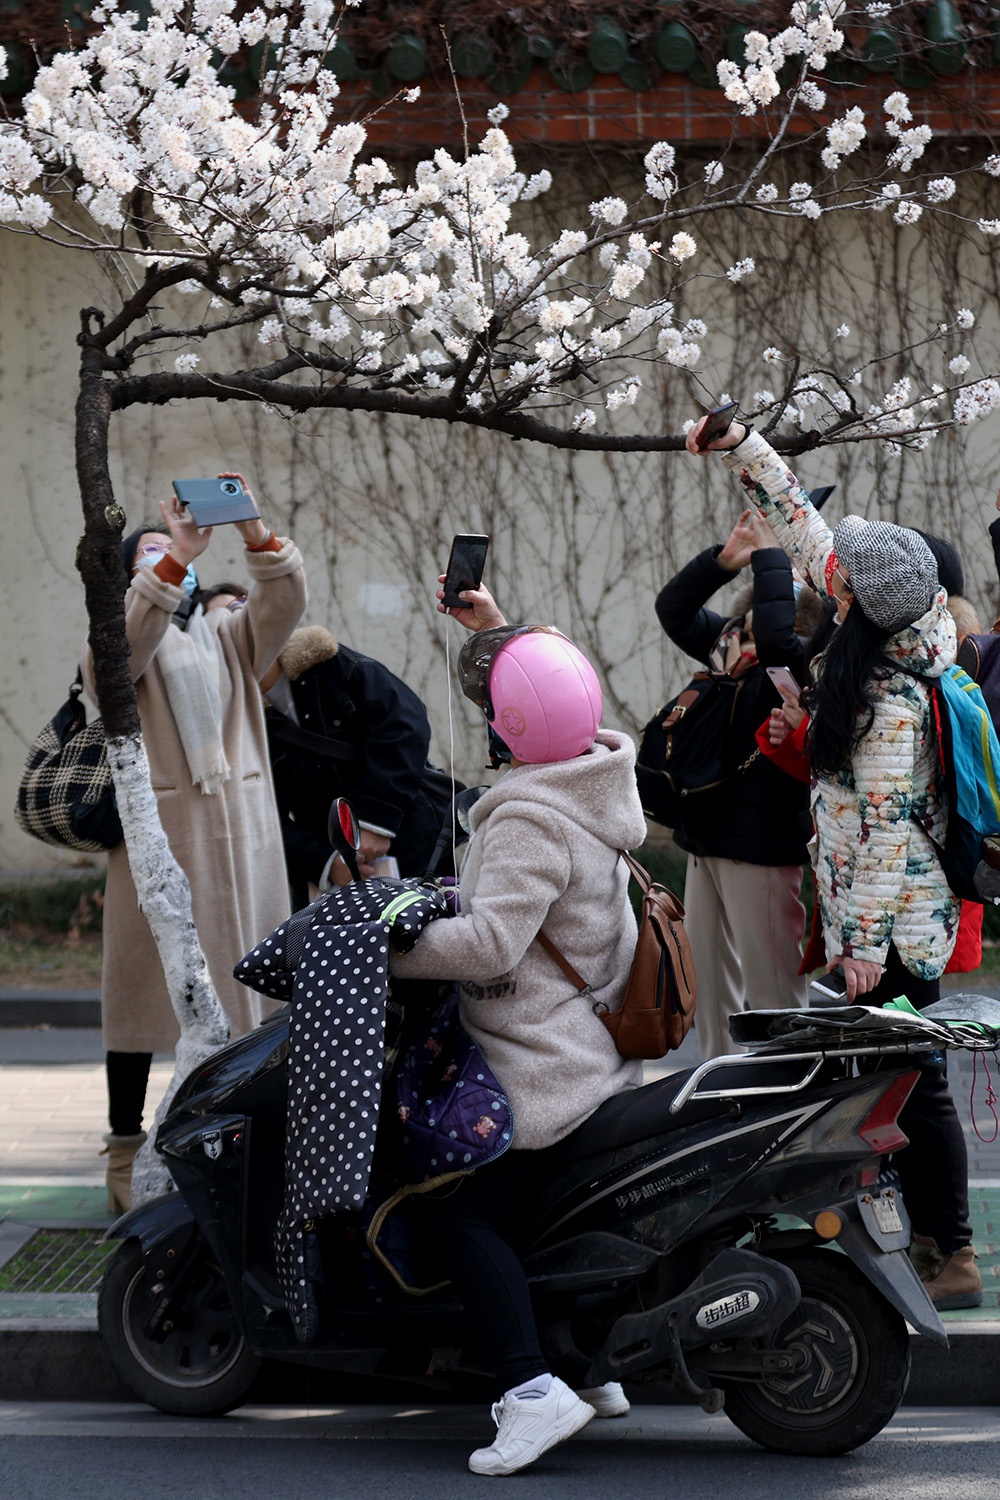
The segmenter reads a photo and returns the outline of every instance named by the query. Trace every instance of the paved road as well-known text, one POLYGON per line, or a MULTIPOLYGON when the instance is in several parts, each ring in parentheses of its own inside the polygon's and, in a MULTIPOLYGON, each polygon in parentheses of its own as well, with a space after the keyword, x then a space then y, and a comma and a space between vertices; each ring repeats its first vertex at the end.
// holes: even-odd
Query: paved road
MULTIPOLYGON (((25 1500, 232 1500, 269 1500, 278 1495, 300 1500, 455 1500, 497 1492, 496 1481, 468 1474, 467 1453, 487 1435, 489 1418, 483 1409, 461 1408, 432 1412, 381 1407, 303 1411, 258 1407, 220 1420, 191 1422, 128 1406, 0 1404, 0 1494, 25 1500)), ((962 1408, 908 1412, 865 1448, 839 1459, 807 1460, 768 1454, 749 1443, 721 1416, 711 1418, 689 1408, 643 1409, 620 1422, 593 1422, 577 1439, 549 1454, 517 1481, 519 1494, 554 1500, 605 1500, 680 1496, 691 1500, 801 1500, 801 1495, 823 1495, 829 1500, 933 1500, 945 1494, 964 1500, 996 1500, 1000 1470, 1000 1424, 996 1411, 962 1408)))

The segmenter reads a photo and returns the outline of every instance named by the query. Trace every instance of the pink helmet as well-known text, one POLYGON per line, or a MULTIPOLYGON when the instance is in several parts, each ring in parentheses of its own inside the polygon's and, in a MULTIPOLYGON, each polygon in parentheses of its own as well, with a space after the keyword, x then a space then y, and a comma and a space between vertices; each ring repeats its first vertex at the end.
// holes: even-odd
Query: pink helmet
POLYGON ((525 627, 484 632, 467 642, 462 655, 476 653, 480 692, 467 691, 467 695, 480 703, 494 731, 517 760, 534 764, 572 759, 586 751, 593 742, 601 721, 603 702, 601 688, 592 665, 573 643, 551 627, 525 627), (488 643, 482 639, 488 634, 493 639, 488 643))

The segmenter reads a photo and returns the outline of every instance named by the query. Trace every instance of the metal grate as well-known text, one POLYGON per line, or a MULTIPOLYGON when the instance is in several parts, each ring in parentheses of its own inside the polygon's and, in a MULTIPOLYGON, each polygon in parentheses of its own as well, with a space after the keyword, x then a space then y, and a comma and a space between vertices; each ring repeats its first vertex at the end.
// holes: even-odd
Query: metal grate
POLYGON ((92 1229, 42 1230, 37 1231, 25 1245, 0 1268, 0 1292, 15 1293, 95 1293, 98 1289, 109 1256, 116 1247, 114 1243, 101 1243, 92 1229))

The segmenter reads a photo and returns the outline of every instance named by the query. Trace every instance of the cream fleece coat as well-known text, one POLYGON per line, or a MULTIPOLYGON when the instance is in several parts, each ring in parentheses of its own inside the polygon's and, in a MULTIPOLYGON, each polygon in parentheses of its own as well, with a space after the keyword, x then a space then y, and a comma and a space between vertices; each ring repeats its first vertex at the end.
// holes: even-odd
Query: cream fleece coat
POLYGON ((466 1029, 480 1047, 512 1103, 516 1148, 541 1149, 568 1135, 608 1097, 642 1083, 642 1063, 622 1058, 592 1006, 602 1000, 612 1011, 619 1006, 635 949, 636 928, 627 893, 628 875, 617 851, 640 844, 647 833, 634 776, 635 749, 628 736, 602 730, 590 750, 571 761, 511 768, 476 804, 471 815, 473 833, 460 881, 462 915, 427 926, 410 954, 393 959, 392 971, 401 976, 458 979, 461 983, 461 1016, 466 1029), (535 939, 541 928, 593 988, 593 996, 583 999, 535 939))
MULTIPOLYGON (((215 609, 205 617, 218 651, 223 745, 232 773, 216 795, 205 795, 193 784, 156 655, 166 632, 178 630, 170 619, 184 593, 144 567, 134 576, 126 596, 126 624, 141 727, 160 815, 172 852, 190 880, 194 918, 211 976, 235 1038, 252 1029, 273 1006, 232 978, 238 959, 289 915, 288 887, 270 767, 259 679, 276 658, 301 615, 306 599, 302 557, 291 542, 278 552, 244 554, 251 582, 247 606, 237 614, 215 609)), ((179 1035, 152 935, 138 904, 124 843, 109 854, 103 926, 102 1019, 104 1047, 112 1051, 170 1051, 179 1035)), ((85 687, 93 697, 92 658, 88 647, 82 659, 85 687)))

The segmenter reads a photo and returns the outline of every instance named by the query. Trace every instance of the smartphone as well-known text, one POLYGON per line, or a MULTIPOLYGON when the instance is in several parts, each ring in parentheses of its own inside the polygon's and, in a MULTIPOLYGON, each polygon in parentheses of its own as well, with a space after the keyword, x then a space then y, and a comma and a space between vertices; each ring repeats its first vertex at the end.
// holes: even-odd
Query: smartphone
POLYGON ((260 513, 253 498, 246 492, 238 479, 218 476, 214 478, 172 480, 172 487, 179 502, 187 508, 198 526, 208 526, 259 519, 260 513))
POLYGON ((846 999, 847 991, 847 983, 846 976, 842 967, 838 966, 829 972, 812 981, 810 987, 815 994, 827 1000, 842 1001, 846 999))
POLYGON ((725 434, 736 417, 739 403, 734 401, 711 410, 708 414, 708 418, 698 440, 698 451, 704 451, 711 442, 725 434))
POLYGON ((486 535, 474 534, 462 534, 454 536, 444 582, 442 602, 446 608, 460 608, 465 603, 458 596, 460 591, 478 588, 481 582, 490 538, 486 535))
POLYGON ((768 666, 765 671, 783 700, 789 698, 797 702, 801 695, 802 688, 790 670, 785 666, 768 666))

